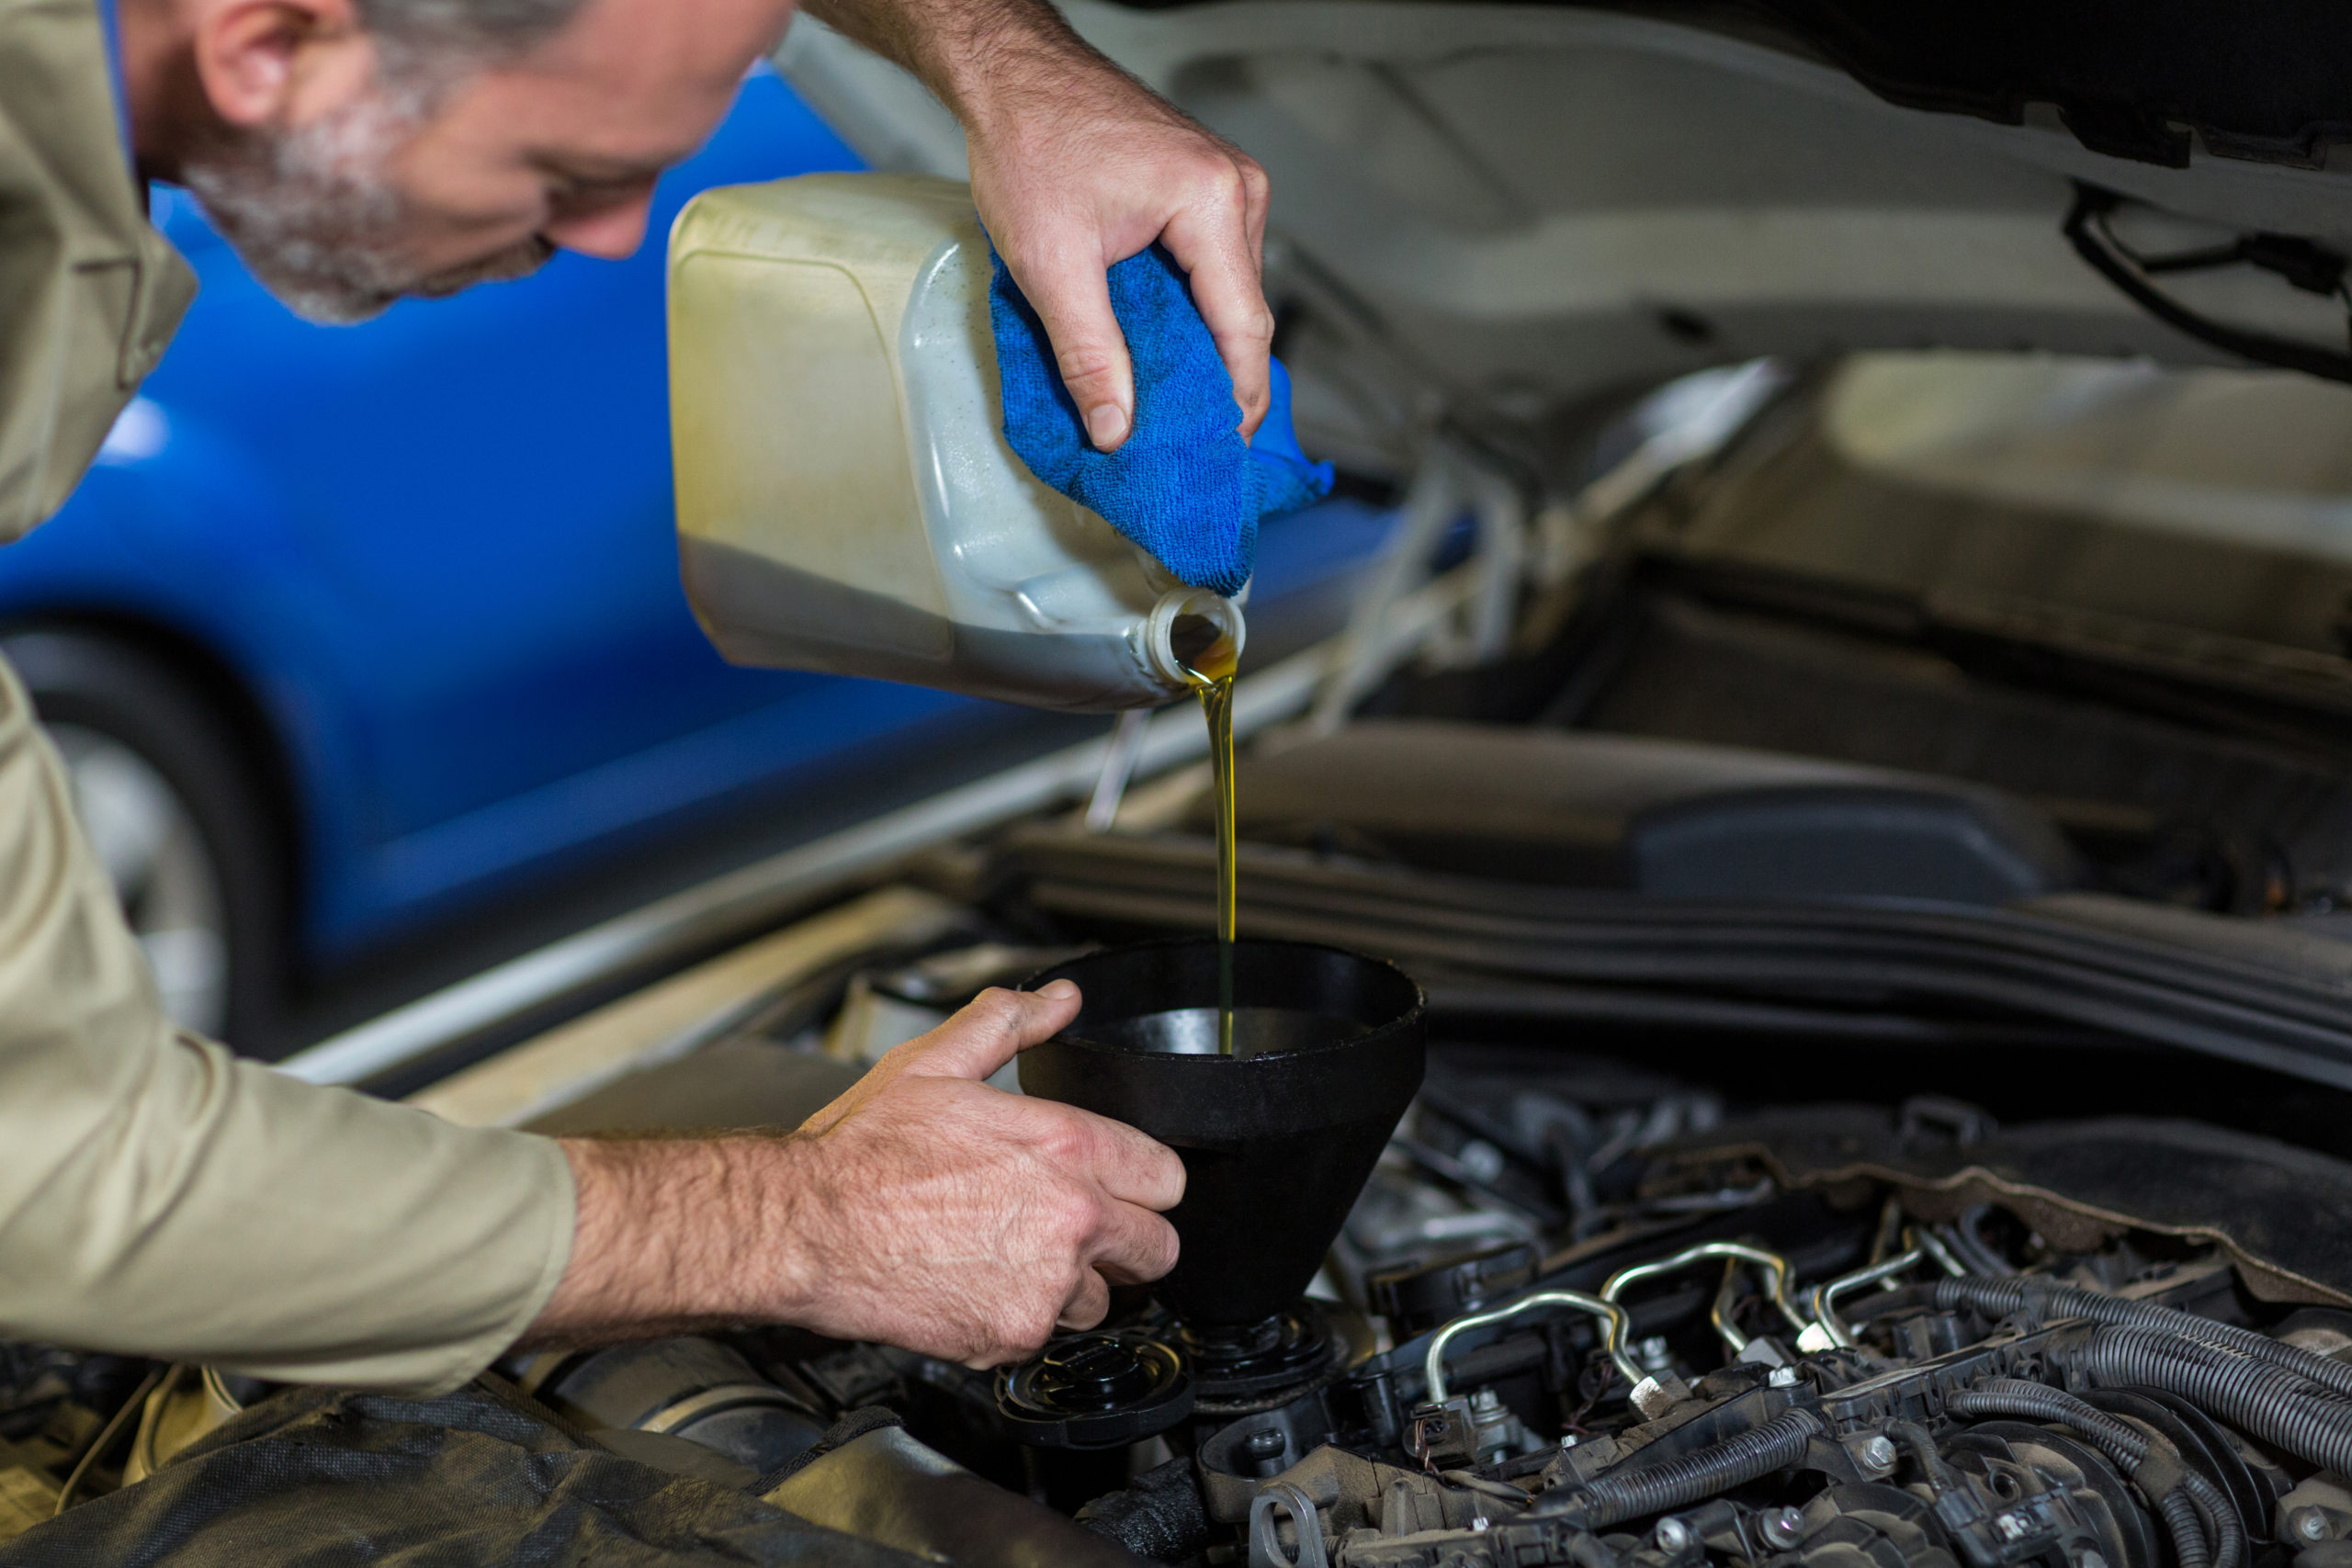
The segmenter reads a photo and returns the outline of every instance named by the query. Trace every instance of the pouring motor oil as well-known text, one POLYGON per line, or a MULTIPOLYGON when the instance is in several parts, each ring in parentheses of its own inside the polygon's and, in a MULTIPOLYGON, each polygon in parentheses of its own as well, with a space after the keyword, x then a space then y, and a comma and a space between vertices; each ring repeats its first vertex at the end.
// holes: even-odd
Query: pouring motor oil
POLYGON ((1162 705, 1195 686, 1170 640, 1180 616, 1207 621, 1238 653, 1244 633, 1238 604, 1183 585, 1100 517, 1036 479, 1006 443, 988 297, 990 258, 966 185, 922 175, 819 175, 701 193, 682 213, 670 238, 668 313, 677 522, 683 583, 704 630, 729 661, 887 679, 1069 712, 1162 705))

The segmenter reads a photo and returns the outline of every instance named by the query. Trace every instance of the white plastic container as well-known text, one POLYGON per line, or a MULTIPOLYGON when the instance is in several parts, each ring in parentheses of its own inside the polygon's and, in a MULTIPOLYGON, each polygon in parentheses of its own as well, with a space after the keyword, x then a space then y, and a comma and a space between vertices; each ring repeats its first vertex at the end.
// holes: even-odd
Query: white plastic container
POLYGON ((672 410, 682 577, 697 618, 729 661, 884 678, 1050 708, 1098 712, 1162 704, 1189 691, 1170 641, 1179 616, 1204 615, 1239 644, 1239 608, 1214 592, 1186 588, 1096 514, 1040 483, 1006 445, 988 299, 990 259, 966 186, 925 176, 821 175, 704 192, 683 211, 670 237, 668 310, 672 410))

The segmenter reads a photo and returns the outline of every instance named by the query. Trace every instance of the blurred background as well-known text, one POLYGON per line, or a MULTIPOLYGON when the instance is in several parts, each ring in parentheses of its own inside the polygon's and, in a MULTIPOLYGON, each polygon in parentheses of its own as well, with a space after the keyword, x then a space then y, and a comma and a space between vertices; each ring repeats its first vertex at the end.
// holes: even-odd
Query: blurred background
MULTIPOLYGON (((684 200, 706 186, 860 166, 858 158, 764 66, 702 152, 662 180, 645 247, 624 264, 562 254, 532 278, 401 306, 359 328, 307 325, 267 296, 183 192, 155 187, 154 218, 200 273, 202 290, 166 360, 119 420, 87 480, 58 518, 0 555, 0 637, 68 760, 85 820, 180 1021, 270 1059, 662 894, 1001 767, 1102 733, 1110 720, 1041 715, 910 687, 726 666, 707 645, 680 591, 673 531, 663 311, 663 235, 684 200)), ((1253 664, 1327 635, 1343 622, 1353 581, 1390 528, 1385 497, 1355 493, 1267 528, 1250 610, 1253 664)))
MULTIPOLYGON (((702 152, 662 181, 646 246, 623 264, 561 254, 535 277, 400 307, 356 329, 306 325, 266 295, 184 194, 157 186, 154 216, 203 280, 182 333, 59 517, 0 555, 0 638, 68 760, 84 818, 179 1020, 273 1059, 667 895, 1106 731, 1110 719, 1038 714, 917 688, 725 665, 695 626, 677 580, 665 372, 662 236, 686 199, 707 186, 861 166, 856 153, 764 65, 702 152)), ((1593 674, 1547 699, 1552 721, 1974 777, 2059 806, 2070 829, 2139 855, 2151 895, 2226 908, 2318 907, 2278 868, 2290 847, 2315 868, 2343 860, 2311 787, 2233 783, 2246 821, 2222 837, 2123 824, 2110 802, 2173 789, 2120 750, 2065 773, 2066 746, 1985 741, 1945 708, 1954 676, 1911 651, 1798 659, 1778 629, 1733 636, 1706 616, 1736 605, 1888 630, 1891 610, 1938 658, 2018 641, 2000 671, 2032 688, 2084 685, 2088 648, 2141 673, 2100 678, 2099 697, 2149 706, 2148 676, 2218 668, 2256 699, 2165 713, 2205 730, 2309 750, 2312 736, 2265 705, 2317 702, 2342 726, 2335 671, 2352 637, 2352 390, 2302 376, 2029 354, 1926 352, 1721 367, 1595 400, 1553 479, 1574 501, 1530 520, 1529 562, 1554 561, 1564 615, 1594 581, 1658 589, 1679 605, 1600 615, 1593 674), (1736 459, 1628 539, 1602 539, 1608 499, 1647 454, 1710 451, 1743 426, 1736 459)), ((1397 521, 1397 472, 1380 478, 1304 382, 1300 418, 1312 455, 1341 460, 1334 500, 1264 529, 1250 603, 1248 666, 1261 668, 1342 629, 1397 521)), ((1478 703, 1508 705, 1521 681, 1508 669, 1476 676, 1478 703)), ((1441 566, 1471 547, 1468 515, 1432 535, 1441 566)))

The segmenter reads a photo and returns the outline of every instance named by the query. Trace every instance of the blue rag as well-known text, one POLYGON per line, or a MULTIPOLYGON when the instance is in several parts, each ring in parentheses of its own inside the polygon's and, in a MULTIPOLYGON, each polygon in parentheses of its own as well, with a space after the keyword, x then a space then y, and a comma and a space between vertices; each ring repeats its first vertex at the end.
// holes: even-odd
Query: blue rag
POLYGON ((1187 584, 1232 596, 1250 580, 1260 521, 1301 509, 1330 492, 1332 467, 1307 462, 1292 428, 1289 378, 1278 361, 1272 365, 1272 406, 1252 442, 1241 440, 1233 385, 1180 269, 1158 244, 1108 269, 1111 300, 1133 361, 1136 402, 1131 434, 1115 453, 1098 452, 1088 440, 1081 415, 1060 379, 1046 331, 994 251, 990 309, 1001 381, 1005 438, 1039 479, 1100 514, 1187 584))

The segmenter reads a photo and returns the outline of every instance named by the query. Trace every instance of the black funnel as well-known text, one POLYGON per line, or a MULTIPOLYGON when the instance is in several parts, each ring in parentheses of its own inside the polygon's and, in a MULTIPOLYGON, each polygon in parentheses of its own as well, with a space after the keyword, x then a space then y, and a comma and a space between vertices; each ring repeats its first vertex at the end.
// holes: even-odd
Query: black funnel
POLYGON ((1067 977, 1082 987, 1082 1011, 1066 1031, 1019 1057, 1023 1090, 1135 1125, 1177 1151, 1188 1172, 1184 1199, 1170 1215, 1182 1243, 1179 1263, 1153 1290, 1160 1302, 1187 1325, 1254 1325, 1295 1302, 1309 1281, 1423 1077, 1425 1032, 1420 988, 1396 966, 1332 946, 1248 939, 1234 944, 1235 1055, 1217 1055, 1218 957, 1215 940, 1193 937, 1092 953, 1034 976, 1027 988, 1067 977))

